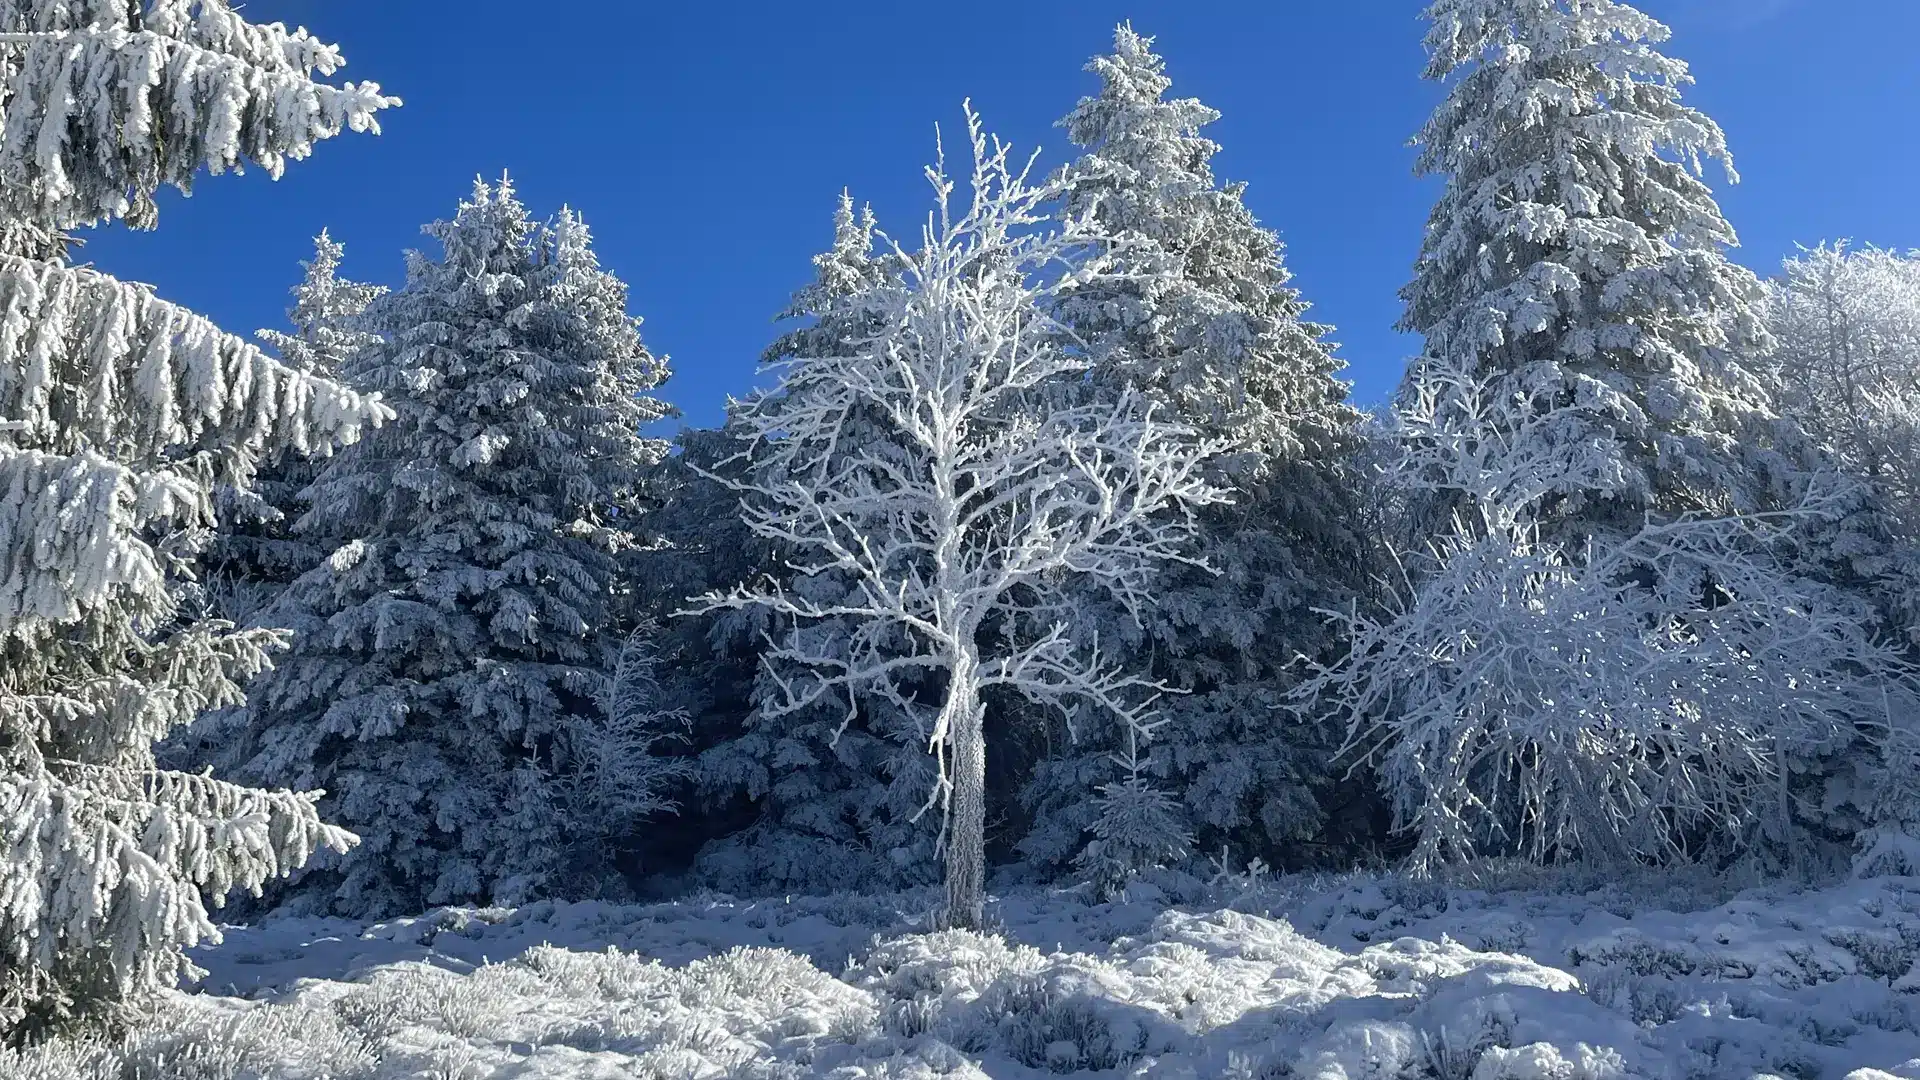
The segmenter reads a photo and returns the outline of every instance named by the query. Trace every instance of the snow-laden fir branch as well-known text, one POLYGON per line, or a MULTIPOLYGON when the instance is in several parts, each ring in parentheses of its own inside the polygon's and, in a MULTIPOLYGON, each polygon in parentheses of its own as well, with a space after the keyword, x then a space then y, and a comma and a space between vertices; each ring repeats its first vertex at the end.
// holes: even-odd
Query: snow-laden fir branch
POLYGON ((79 3, 74 0, 3 0, 0 4, 0 199, 10 212, 49 219, 59 229, 124 217, 137 226, 151 227, 157 211, 152 197, 163 185, 188 190, 200 169, 217 174, 254 164, 278 179, 288 162, 306 158, 316 142, 348 131, 378 133, 377 113, 401 103, 370 82, 331 85, 315 79, 332 75, 345 64, 337 48, 278 24, 249 24, 224 0, 130 0, 143 10, 139 30, 131 29, 129 2, 79 3))

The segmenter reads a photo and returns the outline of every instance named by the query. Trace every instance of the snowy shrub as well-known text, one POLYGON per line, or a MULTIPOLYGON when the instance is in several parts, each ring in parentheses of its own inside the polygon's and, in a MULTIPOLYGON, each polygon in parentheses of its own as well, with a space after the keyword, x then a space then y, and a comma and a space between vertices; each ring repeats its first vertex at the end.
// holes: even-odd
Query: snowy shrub
POLYGON ((326 1013, 303 1005, 259 1005, 235 1002, 202 1005, 180 996, 167 996, 153 1013, 124 1037, 108 1042, 58 1039, 15 1055, 0 1049, 0 1075, 12 1080, 345 1080, 385 1080, 375 1039, 326 1013))
POLYGON ((1628 1071, 1619 1053, 1608 1049, 1598 1049, 1578 1044, 1569 1059, 1560 1048, 1546 1043, 1536 1043, 1517 1048, 1490 1047, 1480 1058, 1472 1074, 1472 1080, 1541 1080, 1546 1077, 1555 1080, 1628 1080, 1636 1074, 1628 1071))
POLYGON ((337 49, 279 25, 250 25, 220 0, 150 3, 130 27, 129 4, 66 0, 0 2, 0 233, 0 672, 0 1002, 0 1042, 35 1035, 54 1023, 165 989, 193 970, 182 950, 218 937, 206 908, 299 868, 317 848, 346 849, 353 837, 318 820, 313 796, 245 788, 159 769, 153 745, 206 712, 240 704, 243 683, 266 668, 285 637, 196 615, 194 570, 215 522, 214 490, 248 488, 264 455, 329 451, 391 415, 378 401, 283 364, 142 287, 69 263, 61 234, 116 219, 152 228, 159 187, 189 188, 196 173, 255 165, 272 175, 342 129, 377 130, 376 113, 396 103, 371 84, 326 84, 342 62, 337 49))
POLYGON ((1181 1040, 1175 1029, 1153 1010, 1127 1003, 1129 979, 1120 971, 1089 956, 1052 954, 962 929, 880 943, 849 972, 848 981, 893 1002, 886 1017, 891 1031, 906 1038, 928 1033, 967 1053, 1001 1053, 1027 1066, 1061 1072, 1114 1069, 1156 1048, 1163 1050, 1181 1040))
POLYGON ((143 1032, 124 1053, 121 1080, 253 1080, 261 1076, 305 1074, 319 1080, 375 1080, 381 1073, 371 1041, 361 1032, 306 1007, 265 1005, 202 1018, 184 1013, 196 1023, 175 1023, 158 1032, 143 1032))
POLYGON ((1373 761, 1392 794, 1397 826, 1416 835, 1415 870, 1490 853, 1515 853, 1540 861, 1571 856, 1619 865, 1691 857, 1707 837, 1789 836, 1795 811, 1785 790, 1789 760, 1899 723, 1915 704, 1913 673, 1898 650, 1874 635, 1877 619, 1863 598, 1801 573, 1794 546, 1804 533, 1847 512, 1852 492, 1813 482, 1793 504, 1773 513, 1676 515, 1621 532, 1590 535, 1578 549, 1545 538, 1555 493, 1586 490, 1615 472, 1618 463, 1603 444, 1572 453, 1553 438, 1576 408, 1503 392, 1504 378, 1478 378, 1431 360, 1396 409, 1394 482, 1454 504, 1451 524, 1404 567, 1403 582, 1384 611, 1331 613, 1351 635, 1351 652, 1300 690, 1306 708, 1333 703, 1350 721, 1354 747, 1373 761))

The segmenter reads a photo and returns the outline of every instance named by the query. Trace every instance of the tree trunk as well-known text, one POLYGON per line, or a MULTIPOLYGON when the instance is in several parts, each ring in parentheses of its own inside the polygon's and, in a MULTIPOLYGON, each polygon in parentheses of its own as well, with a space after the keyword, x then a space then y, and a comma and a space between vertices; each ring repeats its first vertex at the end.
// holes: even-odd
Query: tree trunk
POLYGON ((950 719, 949 746, 952 792, 945 853, 946 870, 947 924, 953 928, 980 929, 984 922, 985 876, 984 834, 986 790, 986 753, 983 721, 985 712, 973 679, 974 669, 968 658, 955 667, 947 705, 950 719))

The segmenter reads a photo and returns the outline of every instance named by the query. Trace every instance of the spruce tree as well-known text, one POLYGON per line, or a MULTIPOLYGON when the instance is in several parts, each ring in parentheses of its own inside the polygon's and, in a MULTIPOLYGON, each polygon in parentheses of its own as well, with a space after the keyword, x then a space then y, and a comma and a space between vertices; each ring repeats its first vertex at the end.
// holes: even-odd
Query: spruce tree
MULTIPOLYGON (((782 684, 804 673, 792 664, 771 658, 754 676, 745 719, 701 755, 699 785, 713 805, 743 795, 752 805, 752 825, 707 847, 695 870, 700 880, 729 891, 833 891, 853 887, 885 888, 928 883, 938 874, 933 852, 938 825, 918 815, 935 775, 923 744, 925 719, 887 700, 870 700, 852 720, 831 704, 819 704, 793 715, 783 710, 782 684)), ((860 305, 861 298, 898 280, 897 260, 876 250, 876 221, 843 191, 836 210, 833 246, 813 259, 817 278, 797 293, 781 319, 802 321, 766 349, 762 364, 776 368, 808 357, 843 355, 881 328, 875 316, 860 305)), ((749 535, 737 538, 733 552, 759 548, 767 557, 766 565, 733 568, 733 577, 703 577, 716 587, 765 576, 824 600, 851 592, 843 574, 818 573, 799 583, 784 565, 785 550, 749 535)), ((840 469, 862 452, 884 452, 896 438, 876 408, 856 402, 831 454, 817 464, 824 470, 840 469)), ((791 621, 757 608, 689 616, 727 639, 753 638, 791 621)), ((768 466, 736 459, 726 473, 735 482, 780 483, 768 466)), ((846 620, 824 620, 803 631, 822 640, 849 639, 854 631, 846 620)), ((750 449, 740 423, 732 421, 713 436, 731 443, 730 456, 750 449)), ((766 413, 806 406, 796 389, 760 403, 766 413)), ((738 494, 720 486, 729 528, 743 529, 738 494)))
POLYGON ((1197 551, 1219 574, 1176 563, 1164 570, 1143 628, 1094 594, 1080 602, 1078 633, 1124 649, 1129 661, 1184 693, 1161 702, 1166 722, 1153 747, 1131 749, 1126 731, 1094 724, 1060 739, 1026 790, 1037 820, 1021 848, 1042 865, 1064 865, 1099 827, 1102 787, 1132 791, 1153 777, 1185 808, 1183 825, 1210 851, 1223 844, 1282 866, 1311 861, 1299 842, 1319 832, 1335 802, 1334 732, 1278 711, 1297 655, 1321 656, 1336 643, 1318 608, 1344 607, 1365 582, 1369 542, 1359 523, 1357 474, 1351 465, 1358 421, 1325 327, 1308 321, 1276 235, 1259 223, 1244 202, 1245 184, 1217 182, 1209 163, 1219 147, 1201 133, 1220 113, 1191 98, 1169 98, 1171 82, 1150 40, 1124 24, 1115 32, 1114 51, 1088 64, 1103 85, 1060 123, 1084 155, 1072 166, 1063 215, 1090 214, 1114 233, 1146 238, 1151 244, 1119 257, 1129 274, 1071 289, 1059 305, 1059 319, 1093 361, 1087 391, 1110 398, 1133 386, 1154 396, 1167 416, 1233 448, 1213 466, 1234 502, 1201 510, 1197 551))
MULTIPOLYGON (((1710 118, 1681 102, 1681 91, 1692 81, 1686 65, 1657 50, 1671 34, 1663 24, 1617 0, 1440 0, 1428 7, 1428 78, 1449 83, 1448 94, 1419 136, 1418 172, 1447 181, 1428 223, 1400 329, 1422 335, 1439 370, 1495 379, 1494 390, 1555 418, 1554 428, 1535 432, 1570 458, 1603 446, 1612 466, 1581 486, 1547 493, 1538 512, 1556 538, 1575 543, 1596 531, 1618 534, 1638 526, 1645 514, 1761 508, 1768 498, 1752 449, 1758 448, 1771 412, 1762 386, 1740 361, 1768 347, 1760 282, 1726 255, 1737 239, 1702 176, 1703 162, 1718 160, 1734 178, 1724 133, 1710 118)), ((1419 396, 1426 363, 1412 366, 1402 397, 1419 396)))
POLYGON ((613 624, 616 557, 632 540, 641 481, 666 448, 640 431, 669 410, 645 395, 666 376, 626 312, 626 288, 596 263, 585 226, 570 213, 538 226, 505 183, 478 186, 453 219, 427 227, 445 253, 410 256, 406 286, 369 309, 366 324, 385 340, 347 365, 350 379, 388 394, 399 420, 330 465, 316 481, 300 530, 334 549, 261 618, 295 629, 294 653, 253 695, 239 763, 243 775, 296 775, 330 787, 327 811, 363 833, 357 858, 302 880, 303 903, 344 913, 391 912, 444 903, 521 899, 543 890, 563 889, 569 829, 562 792, 570 725, 593 714, 620 636, 613 624))
POLYGON ((98 1015, 193 972, 184 950, 217 937, 206 906, 297 868, 319 847, 345 848, 353 837, 316 817, 313 794, 258 790, 158 769, 153 744, 204 711, 239 703, 243 682, 267 666, 284 636, 192 616, 181 603, 215 521, 214 490, 247 487, 263 454, 327 450, 390 414, 376 400, 288 366, 141 287, 66 261, 67 232, 116 220, 152 228, 160 187, 189 188, 196 174, 256 167, 272 175, 342 129, 376 130, 376 113, 398 103, 370 85, 324 83, 342 64, 338 51, 300 31, 249 24, 220 0, 0 0, 0 822, 0 1040, 28 1038, 73 1013, 98 1015))

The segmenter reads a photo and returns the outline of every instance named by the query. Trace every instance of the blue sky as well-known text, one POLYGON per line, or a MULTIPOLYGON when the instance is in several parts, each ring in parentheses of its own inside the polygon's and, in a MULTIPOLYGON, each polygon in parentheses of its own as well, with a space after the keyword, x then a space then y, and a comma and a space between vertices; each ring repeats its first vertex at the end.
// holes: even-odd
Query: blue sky
MULTIPOLYGON (((423 222, 449 215, 476 176, 512 171, 528 204, 543 213, 571 203, 595 228, 601 260, 628 281, 651 348, 671 355, 675 374, 663 393, 696 424, 716 422, 726 395, 749 389, 772 316, 810 275, 808 257, 829 240, 832 204, 842 186, 874 205, 884 225, 909 236, 924 214, 934 123, 955 124, 969 95, 994 130, 1057 165, 1069 151, 1053 122, 1095 86, 1081 68, 1123 18, 1157 38, 1179 92, 1221 109, 1219 175, 1250 182, 1249 203, 1286 240, 1297 283, 1337 333, 1360 401, 1378 401, 1396 381, 1413 344, 1391 330, 1435 186, 1412 177, 1409 140, 1439 95, 1422 80, 1418 0, 1133 0, 980 0, 960 7, 877 0, 682 3, 677 0, 581 0, 532 6, 515 0, 250 0, 249 17, 306 24, 345 49, 351 79, 372 79, 407 100, 379 136, 334 139, 275 185, 261 176, 206 178, 192 200, 167 199, 158 234, 92 234, 82 256, 121 276, 147 281, 237 333, 279 324, 312 234, 327 226, 348 246, 349 275, 396 284, 423 222)), ((1732 188, 1713 175, 1744 244, 1737 257, 1767 273, 1797 244, 1844 236, 1889 247, 1920 247, 1920 5, 1908 0, 1647 0, 1642 6, 1676 30, 1668 51, 1691 62, 1700 83, 1688 99, 1726 127, 1743 181, 1732 188)))

